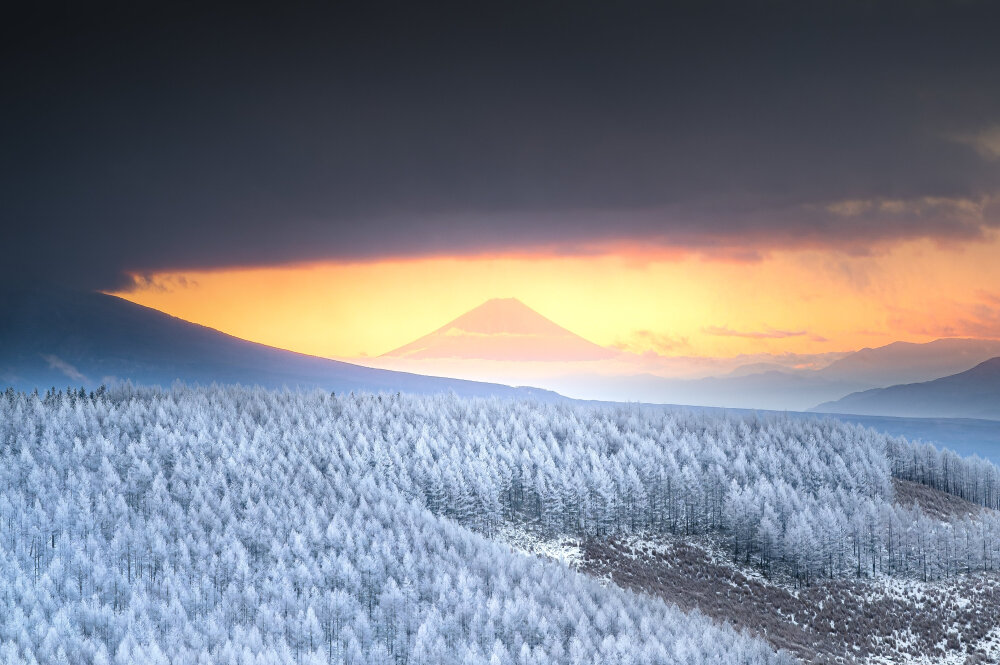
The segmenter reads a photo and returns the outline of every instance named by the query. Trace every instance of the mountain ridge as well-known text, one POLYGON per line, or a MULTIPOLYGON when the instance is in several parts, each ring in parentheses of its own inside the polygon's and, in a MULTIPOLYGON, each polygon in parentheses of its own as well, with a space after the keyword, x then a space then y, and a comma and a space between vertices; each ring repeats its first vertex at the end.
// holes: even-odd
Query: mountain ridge
POLYGON ((0 290, 0 384, 26 389, 71 385, 94 386, 108 381, 129 379, 137 383, 167 385, 176 380, 204 383, 239 383, 276 388, 289 387, 426 393, 449 392, 472 396, 517 396, 550 400, 560 398, 551 391, 377 369, 299 353, 248 341, 111 295, 40 287, 0 290))
POLYGON ((913 417, 976 418, 994 420, 1000 420, 1000 356, 980 363, 966 371, 932 380, 871 389, 852 393, 838 400, 825 402, 811 408, 809 412, 913 417))
POLYGON ((897 384, 926 381, 965 371, 990 358, 1000 356, 1000 340, 950 337, 938 339, 923 343, 898 341, 877 347, 865 347, 832 362, 825 367, 816 371, 819 375, 832 379, 866 380, 873 382, 871 387, 885 387, 897 384))

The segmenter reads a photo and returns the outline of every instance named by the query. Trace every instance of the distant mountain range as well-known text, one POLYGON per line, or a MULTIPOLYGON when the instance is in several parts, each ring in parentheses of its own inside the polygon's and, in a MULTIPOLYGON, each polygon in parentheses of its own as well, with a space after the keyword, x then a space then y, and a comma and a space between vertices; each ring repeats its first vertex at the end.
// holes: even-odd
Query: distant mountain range
MULTIPOLYGON (((645 381, 646 389, 660 401, 676 403, 785 410, 804 410, 818 403, 832 401, 850 393, 900 384, 926 381, 961 372, 1000 354, 1000 341, 977 339, 950 338, 924 343, 895 342, 878 348, 866 348, 849 354, 818 370, 792 368, 760 364, 738 368, 725 376, 686 380, 662 378, 657 381, 645 381)), ((958 417, 983 417, 966 414, 958 417)), ((856 413, 880 413, 875 410, 856 413)))
POLYGON ((554 323, 514 298, 498 298, 489 300, 425 336, 385 354, 384 357, 414 359, 468 359, 498 361, 527 361, 564 362, 598 360, 612 357, 615 352, 591 342, 554 323))
POLYGON ((934 380, 855 392, 838 400, 823 403, 810 410, 818 412, 909 417, 975 418, 1000 420, 1000 357, 996 357, 979 364, 966 371, 934 380))
POLYGON ((878 348, 867 348, 833 357, 814 356, 810 368, 791 366, 784 357, 772 356, 735 366, 719 358, 719 375, 690 378, 669 375, 670 365, 681 359, 643 356, 599 346, 559 326, 514 298, 490 300, 429 334, 377 358, 358 360, 363 364, 411 372, 536 385, 573 397, 586 399, 801 411, 858 391, 934 379, 966 370, 1000 353, 1000 340, 948 338, 925 343, 896 342, 878 348))
POLYGON ((112 296, 62 290, 38 288, 0 291, 0 387, 10 385, 23 389, 86 385, 126 379, 139 383, 167 385, 176 380, 312 388, 427 393, 452 391, 461 395, 498 395, 554 400, 563 395, 583 399, 746 408, 915 417, 1000 418, 1000 360, 1000 341, 969 339, 944 339, 924 344, 900 343, 849 353, 821 369, 799 369, 768 362, 748 364, 719 376, 696 379, 670 378, 643 371, 640 357, 598 346, 543 317, 515 299, 492 299, 434 332, 377 359, 389 364, 376 368, 300 354, 239 339, 112 296), (508 372, 500 377, 460 371, 480 366, 508 372), (516 388, 503 384, 534 385, 542 388, 516 388), (462 379, 427 374, 457 375, 462 379))
POLYGON ((869 387, 884 387, 897 384, 925 381, 965 371, 986 360, 1000 356, 1000 340, 956 338, 945 338, 926 343, 895 342, 881 347, 861 349, 846 356, 817 371, 818 375, 830 380, 843 380, 869 383, 869 387))
POLYGON ((371 368, 300 354, 250 342, 108 295, 42 288, 0 290, 0 385, 24 389, 75 386, 91 387, 110 381, 127 379, 137 383, 167 385, 177 380, 202 383, 239 383, 269 387, 314 388, 337 391, 363 390, 425 393, 454 392, 459 395, 532 397, 551 401, 560 397, 548 391, 489 383, 433 377, 371 368))

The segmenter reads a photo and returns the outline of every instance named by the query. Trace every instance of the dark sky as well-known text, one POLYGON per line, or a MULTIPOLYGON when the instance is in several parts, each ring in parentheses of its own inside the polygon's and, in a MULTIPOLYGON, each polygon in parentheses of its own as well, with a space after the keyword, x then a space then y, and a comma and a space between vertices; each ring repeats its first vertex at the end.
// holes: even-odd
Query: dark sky
POLYGON ((628 241, 740 256, 774 247, 833 246, 856 252, 923 235, 947 241, 974 238, 1000 221, 1000 121, 1000 2, 796 2, 591 3, 581 2, 339 3, 336 9, 209 9, 207 3, 45 4, 5 11, 1 54, 3 81, 0 211, 5 229, 0 254, 5 278, 46 278, 91 288, 121 285, 123 273, 310 260, 508 251, 591 251, 602 243, 628 241))

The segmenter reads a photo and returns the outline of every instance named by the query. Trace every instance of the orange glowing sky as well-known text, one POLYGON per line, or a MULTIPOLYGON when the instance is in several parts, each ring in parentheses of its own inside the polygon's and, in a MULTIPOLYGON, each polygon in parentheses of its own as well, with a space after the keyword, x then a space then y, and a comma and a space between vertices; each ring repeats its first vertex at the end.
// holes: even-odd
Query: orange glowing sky
POLYGON ((1000 337, 1000 238, 945 247, 928 241, 908 242, 872 256, 852 256, 833 250, 776 250, 758 261, 721 261, 666 253, 659 256, 626 251, 594 256, 549 256, 447 257, 350 263, 332 263, 155 274, 131 290, 115 295, 246 339, 319 356, 347 358, 380 355, 425 334, 492 297, 516 297, 551 320, 596 343, 640 353, 652 350, 662 355, 730 356, 745 353, 817 353, 849 350, 901 340, 926 341, 945 336, 1000 337))

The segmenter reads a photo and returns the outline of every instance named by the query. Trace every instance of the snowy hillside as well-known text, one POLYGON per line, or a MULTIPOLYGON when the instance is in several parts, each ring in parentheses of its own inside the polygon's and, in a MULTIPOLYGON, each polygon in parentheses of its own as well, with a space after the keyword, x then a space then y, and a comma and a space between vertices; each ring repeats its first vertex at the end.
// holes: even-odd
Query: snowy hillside
POLYGON ((523 556, 428 511, 422 498, 425 489, 402 480, 402 457, 386 443, 402 436, 438 455, 449 455, 440 430, 415 431, 431 403, 366 396, 347 401, 318 392, 310 395, 230 389, 41 400, 19 396, 0 398, 0 605, 0 663, 56 663, 457 663, 786 663, 766 645, 646 596, 606 587, 561 565, 523 556))
POLYGON ((9 391, 0 398, 0 594, 0 662, 244 663, 791 663, 792 657, 697 613, 688 615, 632 584, 633 592, 596 580, 559 562, 524 555, 506 542, 512 532, 588 543, 589 550, 625 537, 704 536, 719 544, 717 554, 801 584, 860 576, 930 581, 991 571, 1000 563, 1000 524, 992 510, 977 510, 951 522, 924 513, 917 503, 895 504, 894 475, 993 508, 1000 501, 998 468, 835 422, 449 397, 283 392, 235 388, 152 390, 123 386, 102 394, 26 395, 9 391))

